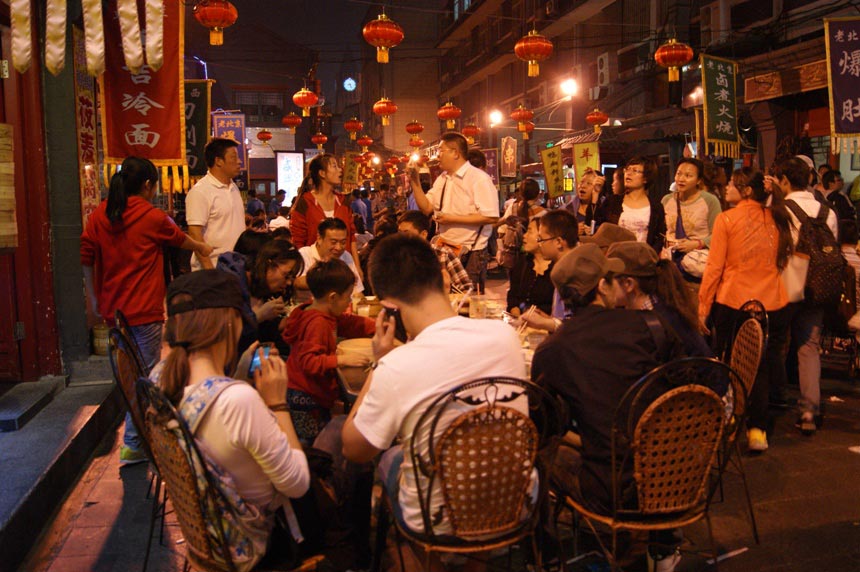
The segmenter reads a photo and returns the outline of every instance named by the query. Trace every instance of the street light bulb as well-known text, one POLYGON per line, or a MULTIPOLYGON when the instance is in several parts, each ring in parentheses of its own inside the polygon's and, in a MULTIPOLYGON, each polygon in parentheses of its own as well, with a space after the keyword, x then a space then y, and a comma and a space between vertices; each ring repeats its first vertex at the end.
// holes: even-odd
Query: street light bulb
POLYGON ((419 154, 417 153, 413 153, 410 157, 411 161, 413 162, 417 162, 420 158, 419 154))
POLYGON ((502 112, 498 110, 494 110, 490 112, 489 117, 491 127, 501 123, 503 119, 502 112))
POLYGON ((578 85, 575 79, 570 78, 563 81, 560 86, 561 90, 567 97, 571 97, 575 95, 578 91, 578 85))
POLYGON ((379 165, 381 161, 379 157, 373 157, 372 159, 372 163, 375 165, 379 165))

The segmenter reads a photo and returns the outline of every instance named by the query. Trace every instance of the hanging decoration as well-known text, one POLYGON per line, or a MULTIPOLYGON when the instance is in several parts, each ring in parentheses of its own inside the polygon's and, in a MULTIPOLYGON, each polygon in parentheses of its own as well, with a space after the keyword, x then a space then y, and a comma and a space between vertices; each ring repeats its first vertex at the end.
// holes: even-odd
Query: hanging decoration
POLYGON ((344 123, 344 128, 349 134, 350 140, 355 141, 357 136, 357 133, 363 129, 363 123, 354 117, 344 123))
POLYGON ((418 137, 415 137, 410 139, 409 144, 411 147, 416 148, 416 149, 421 147, 424 146, 425 142, 422 138, 418 137))
POLYGON ((524 107, 524 106, 521 102, 517 108, 512 111, 510 115, 511 119, 517 122, 517 130, 520 132, 524 132, 526 123, 530 121, 534 118, 534 112, 524 107))
MULTIPOLYGON (((14 67, 20 73, 25 73, 31 64, 32 56, 31 8, 30 4, 30 0, 11 0, 10 5, 12 57, 14 67)), ((99 0, 99 12, 102 7, 99 0)))
POLYGON ((597 108, 586 115, 586 122, 594 127, 594 133, 601 133, 601 125, 605 124, 609 120, 609 116, 605 113, 601 111, 597 108))
POLYGON ((146 2, 146 30, 145 39, 146 61, 151 70, 157 71, 162 67, 164 60, 164 2, 146 2))
POLYGON ((736 88, 737 64, 733 61, 700 54, 704 110, 704 130, 705 152, 725 157, 740 158, 740 143, 737 117, 736 88))
POLYGON ((455 105, 450 100, 437 110, 437 116, 440 120, 445 121, 446 127, 447 129, 451 130, 456 128, 456 121, 461 115, 461 109, 455 105))
MULTIPOLYGON (((828 74, 829 113, 830 119, 830 147, 833 154, 843 152, 851 154, 851 168, 857 165, 858 157, 853 154, 860 154, 860 86, 860 64, 857 59, 860 52, 860 18, 847 18, 825 19, 826 59, 828 74)), ((852 187, 852 200, 857 186, 856 182, 852 187)))
POLYGON ((535 125, 532 121, 528 121, 524 123, 524 128, 522 131, 524 140, 530 140, 530 134, 535 130, 535 125))
POLYGON ((383 11, 378 18, 366 24, 363 28, 362 33, 365 40, 371 45, 377 48, 377 62, 383 64, 389 63, 389 49, 400 44, 404 38, 404 34, 402 28, 388 17, 383 11))
POLYGON ((516 55, 520 60, 527 61, 528 65, 528 77, 535 77, 539 76, 539 62, 544 60, 551 56, 553 52, 553 43, 534 29, 526 35, 522 37, 515 45, 514 50, 516 55))
POLYGON ((327 136, 320 132, 318 132, 311 137, 311 142, 317 145, 317 149, 323 150, 323 147, 328 140, 327 136))
POLYGON ((466 136, 468 143, 471 145, 475 143, 475 138, 479 136, 481 132, 480 128, 473 124, 469 124, 462 127, 461 133, 466 136))
POLYGON ((405 128, 410 135, 410 145, 414 146, 411 142, 418 140, 420 135, 424 130, 424 125, 416 120, 414 120, 407 124, 405 128))
POLYGON ((273 134, 267 129, 263 129, 257 132, 256 138, 263 143, 266 144, 273 138, 273 134))
POLYGON ((294 104, 302 109, 302 117, 310 117, 310 108, 316 105, 319 99, 316 93, 307 89, 305 86, 293 95, 293 100, 294 104))
POLYGON ((373 144, 373 139, 366 135, 362 135, 357 141, 357 145, 361 146, 362 153, 368 153, 369 146, 373 144))
POLYGON ((390 116, 397 112, 397 105, 391 100, 384 96, 373 105, 373 112, 381 117, 382 126, 388 126, 390 123, 390 116))
POLYGON ((45 29, 45 66, 52 75, 58 75, 63 69, 65 64, 67 9, 65 0, 47 0, 46 4, 45 29))
POLYGON ((237 9, 228 0, 201 0, 194 5, 193 10, 193 15, 198 22, 205 27, 210 29, 210 45, 215 46, 223 45, 223 29, 232 25, 236 22, 238 15, 237 9))
POLYGON ((692 48, 688 45, 682 42, 677 42, 676 38, 671 38, 667 43, 660 46, 655 53, 654 58, 657 64, 668 69, 668 78, 669 82, 678 82, 680 79, 680 71, 679 69, 691 61, 694 54, 692 48))
POLYGON ((101 0, 82 0, 82 5, 85 35, 86 63, 87 73, 93 76, 100 76, 105 70, 105 42, 102 9, 102 4, 101 0))
POLYGON ((283 126, 289 128, 290 133, 295 134, 296 132, 296 128, 302 123, 302 119, 297 115, 293 112, 291 112, 283 117, 281 122, 283 126))

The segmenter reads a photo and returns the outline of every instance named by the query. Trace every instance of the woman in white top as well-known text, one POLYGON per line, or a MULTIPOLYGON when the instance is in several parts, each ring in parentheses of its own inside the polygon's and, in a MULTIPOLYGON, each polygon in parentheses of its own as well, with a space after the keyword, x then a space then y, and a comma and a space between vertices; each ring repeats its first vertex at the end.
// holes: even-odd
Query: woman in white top
POLYGON ((658 174, 657 164, 651 159, 644 157, 634 157, 628 161, 624 168, 624 194, 609 196, 595 220, 597 225, 606 222, 614 223, 634 233, 638 241, 648 243, 655 251, 660 252, 664 244, 666 226, 663 205, 653 194, 653 186, 658 174))

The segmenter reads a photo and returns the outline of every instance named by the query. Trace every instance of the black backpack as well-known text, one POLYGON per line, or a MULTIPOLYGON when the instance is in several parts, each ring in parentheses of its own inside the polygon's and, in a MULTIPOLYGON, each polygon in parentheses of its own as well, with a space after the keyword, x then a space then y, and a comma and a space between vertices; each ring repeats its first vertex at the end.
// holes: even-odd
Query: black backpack
POLYGON ((805 302, 818 306, 831 306, 838 303, 843 293, 843 280, 844 268, 847 262, 842 255, 840 244, 826 223, 831 208, 821 203, 818 215, 814 218, 809 217, 798 204, 788 199, 785 204, 793 212, 800 222, 799 236, 794 255, 809 257, 809 264, 804 291, 805 302))

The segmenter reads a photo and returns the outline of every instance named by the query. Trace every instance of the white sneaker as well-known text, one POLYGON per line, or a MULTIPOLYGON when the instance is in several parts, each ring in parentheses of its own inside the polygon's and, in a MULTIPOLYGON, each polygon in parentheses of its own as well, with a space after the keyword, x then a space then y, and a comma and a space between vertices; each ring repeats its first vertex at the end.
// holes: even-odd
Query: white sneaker
POLYGON ((659 560, 653 560, 649 550, 647 554, 648 572, 674 572, 681 559, 681 554, 677 549, 673 554, 665 556, 659 560))

